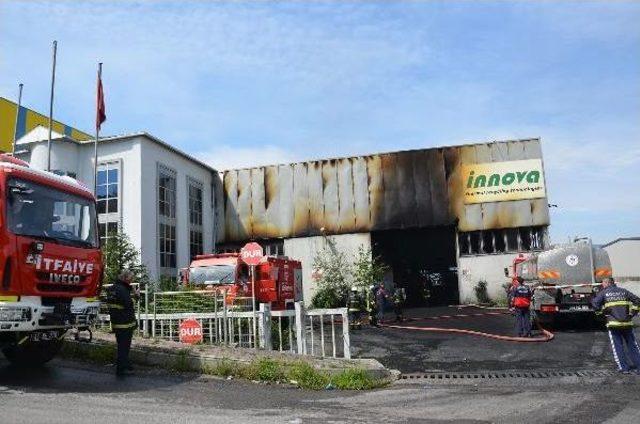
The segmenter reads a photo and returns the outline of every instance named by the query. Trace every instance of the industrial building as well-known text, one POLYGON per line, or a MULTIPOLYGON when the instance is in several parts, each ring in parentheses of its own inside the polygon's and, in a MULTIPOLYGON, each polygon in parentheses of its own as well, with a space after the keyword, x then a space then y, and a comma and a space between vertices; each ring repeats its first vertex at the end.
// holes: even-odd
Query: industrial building
POLYGON ((624 238, 619 238, 608 243, 602 246, 607 252, 611 261, 613 276, 619 285, 632 291, 636 294, 640 296, 640 237, 628 237, 624 238))
MULTIPOLYGON (((434 305, 476 301, 474 286, 486 280, 491 298, 503 297, 504 271, 517 253, 547 248, 549 217, 540 139, 531 139, 463 145, 230 170, 220 173, 206 164, 147 133, 100 138, 98 165, 98 218, 103 241, 111 230, 122 228, 140 251, 153 280, 162 276, 173 277, 198 253, 237 250, 248 241, 259 241, 268 254, 285 255, 303 261, 304 297, 309 302, 315 289, 313 259, 330 239, 335 247, 353 256, 361 246, 370 250, 391 268, 385 280, 389 285, 406 287, 409 305, 434 305)), ((87 134, 58 123, 54 125, 50 168, 56 173, 73 176, 88 185, 93 185, 93 142, 87 134)), ((46 170, 48 130, 27 119, 20 127, 15 155, 37 168, 46 170)), ((15 104, 0 98, 5 104, 0 122, 3 134, 15 131, 15 104)))
POLYGON ((541 250, 549 245, 548 231, 549 217, 540 139, 521 140, 464 145, 232 170, 223 172, 222 190, 215 190, 218 215, 217 241, 219 249, 235 250, 249 240, 258 240, 271 252, 281 253, 302 261, 306 300, 313 294, 313 257, 330 236, 335 248, 354 255, 360 245, 369 248, 392 269, 386 280, 390 284, 405 287, 410 305, 433 305, 476 301, 474 288, 479 281, 487 281, 489 295, 494 298, 504 296, 503 284, 507 281, 503 272, 518 252, 541 250))

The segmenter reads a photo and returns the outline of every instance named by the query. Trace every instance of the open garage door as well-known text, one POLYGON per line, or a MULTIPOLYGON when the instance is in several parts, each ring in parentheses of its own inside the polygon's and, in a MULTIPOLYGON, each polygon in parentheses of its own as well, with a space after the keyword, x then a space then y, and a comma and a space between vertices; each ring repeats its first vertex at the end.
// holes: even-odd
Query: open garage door
POLYGON ((392 279, 395 286, 405 288, 408 307, 429 306, 437 306, 455 304, 459 303, 458 282, 456 267, 455 230, 453 226, 416 229, 380 231, 371 233, 373 254, 380 257, 392 269, 392 279))

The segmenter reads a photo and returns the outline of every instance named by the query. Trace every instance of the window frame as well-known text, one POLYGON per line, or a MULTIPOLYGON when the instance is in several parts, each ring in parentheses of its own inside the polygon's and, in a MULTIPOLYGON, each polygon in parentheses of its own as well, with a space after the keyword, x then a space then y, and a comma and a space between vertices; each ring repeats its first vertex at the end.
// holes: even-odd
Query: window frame
POLYGON ((203 182, 192 177, 188 176, 186 179, 187 214, 187 225, 189 233, 189 258, 192 260, 196 255, 204 253, 204 199, 205 195, 203 182), (192 200, 191 191, 192 187, 200 190, 200 209, 195 211, 192 210, 192 200), (192 213, 199 213, 199 222, 192 222, 192 213), (196 253, 194 255, 194 247, 197 249, 196 253))
MULTIPOLYGON (((155 186, 156 235, 156 258, 159 275, 174 277, 177 271, 178 250, 177 241, 177 225, 178 207, 177 203, 178 181, 178 174, 176 170, 163 164, 158 162, 156 167, 155 186), (173 179, 173 204, 169 202, 169 207, 174 206, 168 216, 161 212, 160 201, 160 180, 163 175, 173 179), (174 266, 167 266, 167 256, 169 259, 169 265, 171 265, 171 255, 174 259, 174 266), (166 249, 168 241, 173 248, 173 251, 166 249), (166 227, 169 227, 169 237, 166 237, 167 230, 166 227), (173 230, 173 238, 171 238, 171 227, 173 230)), ((162 203, 166 203, 166 196, 162 203)))
MULTIPOLYGON (((99 161, 96 174, 96 212, 98 219, 98 234, 100 241, 100 245, 104 246, 109 238, 108 233, 103 236, 100 235, 100 228, 104 225, 107 229, 109 224, 116 224, 118 233, 120 231, 122 226, 123 195, 122 185, 123 177, 123 163, 122 159, 111 160, 99 161), (117 195, 115 198, 118 203, 118 208, 117 212, 98 213, 97 194, 97 173, 104 169, 108 172, 110 169, 114 169, 118 172, 117 191, 117 195)), ((113 199, 107 196, 107 208, 108 206, 108 199, 113 199)), ((107 182, 107 192, 109 185, 107 182)))

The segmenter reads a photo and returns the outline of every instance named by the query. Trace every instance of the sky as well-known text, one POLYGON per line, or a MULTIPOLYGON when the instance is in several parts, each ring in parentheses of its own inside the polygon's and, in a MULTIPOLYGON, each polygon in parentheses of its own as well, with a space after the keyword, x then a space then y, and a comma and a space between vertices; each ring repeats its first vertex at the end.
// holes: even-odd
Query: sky
POLYGON ((621 237, 640 236, 640 7, 640 2, 489 2, 475 1, 386 2, 344 1, 340 2, 62 1, 49 2, 0 0, 0 96, 17 99, 17 83, 24 83, 23 105, 47 114, 48 110, 52 40, 58 40, 58 48, 54 118, 91 133, 95 120, 95 84, 97 63, 102 61, 107 118, 101 133, 110 135, 146 131, 220 169, 485 141, 541 137, 549 202, 558 206, 551 209, 551 241, 562 242, 573 236, 590 236, 599 244, 621 237))

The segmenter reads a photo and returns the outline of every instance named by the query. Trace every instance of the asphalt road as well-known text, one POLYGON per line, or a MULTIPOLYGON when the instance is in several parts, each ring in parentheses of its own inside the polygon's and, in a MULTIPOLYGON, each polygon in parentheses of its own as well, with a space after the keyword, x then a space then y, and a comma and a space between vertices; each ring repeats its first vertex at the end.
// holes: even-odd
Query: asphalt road
POLYGON ((450 385, 397 383, 389 388, 367 392, 305 391, 285 386, 257 384, 235 380, 230 381, 193 375, 174 375, 158 370, 139 370, 135 377, 119 379, 112 374, 112 368, 57 360, 38 370, 17 370, 0 359, 0 422, 10 424, 62 423, 66 424, 135 423, 273 423, 342 422, 365 423, 450 423, 516 422, 521 423, 640 423, 640 376, 629 376, 610 378, 503 381, 484 382, 481 386, 471 383, 450 385))
MULTIPOLYGON (((465 371, 532 370, 570 370, 615 369, 607 334, 602 327, 590 322, 565 322, 554 329, 555 339, 545 343, 518 343, 501 341, 469 335, 457 335, 420 331, 421 327, 444 327, 475 330, 504 335, 514 335, 514 318, 510 315, 472 316, 441 320, 423 319, 401 324, 417 328, 411 330, 366 327, 351 332, 352 354, 357 357, 376 358, 386 366, 407 373, 438 371, 460 372, 465 371)), ((446 307, 407 310, 407 317, 428 318, 433 316, 495 312, 471 307, 446 307)), ((635 333, 640 338, 640 331, 635 333)))

